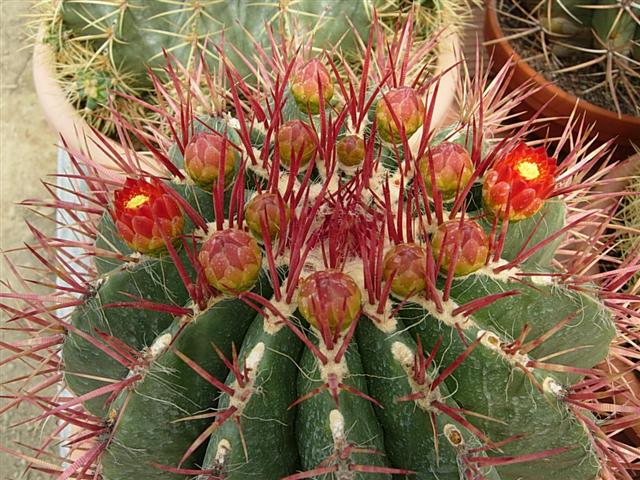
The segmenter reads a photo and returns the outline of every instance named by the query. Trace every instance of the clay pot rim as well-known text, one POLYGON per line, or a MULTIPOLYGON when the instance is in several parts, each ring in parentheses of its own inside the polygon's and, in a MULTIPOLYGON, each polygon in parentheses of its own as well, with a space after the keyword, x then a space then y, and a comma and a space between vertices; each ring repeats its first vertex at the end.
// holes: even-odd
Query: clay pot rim
POLYGON ((598 106, 572 94, 558 86, 554 82, 547 79, 540 73, 529 65, 512 46, 511 41, 504 39, 504 34, 500 26, 498 18, 498 13, 495 7, 495 0, 489 0, 486 5, 485 28, 491 30, 495 41, 488 43, 485 38, 485 45, 492 45, 501 48, 511 56, 516 67, 525 72, 528 77, 534 80, 535 84, 551 92, 554 96, 562 98, 575 105, 576 104, 583 110, 587 111, 592 115, 615 119, 615 120, 637 125, 640 129, 640 117, 633 116, 628 114, 619 115, 615 112, 602 107, 598 106))

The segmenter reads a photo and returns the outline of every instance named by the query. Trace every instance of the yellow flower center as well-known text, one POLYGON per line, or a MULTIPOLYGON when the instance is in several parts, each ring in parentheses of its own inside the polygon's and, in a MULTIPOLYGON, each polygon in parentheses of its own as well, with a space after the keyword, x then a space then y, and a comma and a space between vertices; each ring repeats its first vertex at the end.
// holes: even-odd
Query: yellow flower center
POLYGON ((138 194, 129 199, 126 204, 126 208, 129 209, 133 209, 137 208, 146 203, 149 201, 149 197, 147 195, 143 194, 138 194))
POLYGON ((526 180, 534 180, 540 176, 540 171, 538 166, 536 163, 528 161, 521 161, 516 165, 516 169, 520 176, 526 180))

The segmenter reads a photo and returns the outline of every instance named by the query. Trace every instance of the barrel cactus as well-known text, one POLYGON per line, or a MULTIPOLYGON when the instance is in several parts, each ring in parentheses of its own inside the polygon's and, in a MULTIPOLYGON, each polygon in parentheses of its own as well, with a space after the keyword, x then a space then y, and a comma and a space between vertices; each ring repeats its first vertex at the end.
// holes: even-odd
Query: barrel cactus
MULTIPOLYGON (((194 115, 188 83, 163 115, 171 135, 122 123, 121 134, 141 140, 166 175, 151 175, 140 166, 140 151, 113 156, 128 178, 112 177, 89 159, 71 155, 80 172, 67 178, 85 185, 51 203, 76 222, 69 227, 80 239, 48 238, 36 231, 37 245, 29 247, 60 280, 54 291, 41 296, 8 283, 7 298, 23 300, 23 307, 4 307, 29 338, 9 348, 35 368, 10 405, 32 404, 43 410, 36 420, 58 418, 61 424, 35 453, 15 452, 36 468, 65 478, 142 479, 160 478, 237 479, 553 479, 630 478, 630 449, 609 436, 637 420, 638 408, 631 402, 613 405, 607 398, 625 393, 596 366, 607 358, 618 323, 631 343, 638 330, 629 327, 637 297, 617 293, 618 285, 638 262, 604 276, 582 276, 578 260, 597 252, 599 239, 574 234, 584 222, 607 222, 589 207, 590 169, 607 155, 607 146, 591 150, 588 136, 534 146, 524 143, 532 122, 516 128, 501 125, 527 92, 522 89, 503 97, 506 67, 491 81, 481 72, 460 82, 461 104, 457 122, 435 132, 429 126, 433 97, 420 94, 437 80, 415 66, 424 55, 406 27, 392 44, 372 34, 360 69, 345 81, 336 75, 330 57, 299 53, 271 59, 273 81, 262 95, 250 91, 230 64, 224 71, 227 112, 215 118, 194 115), (62 442, 70 457, 58 467, 44 454, 67 425, 74 427, 62 442), (62 379, 68 391, 49 397, 43 391, 62 379)), ((616 338, 617 356, 629 350, 616 338)))
MULTIPOLYGON (((70 100, 83 112, 89 123, 110 134, 115 133, 107 110, 111 91, 147 99, 154 88, 146 70, 150 68, 161 74, 165 61, 165 53, 169 52, 186 65, 193 59, 194 52, 206 49, 206 57, 211 66, 220 60, 218 48, 222 47, 226 55, 243 75, 251 75, 254 41, 258 41, 262 48, 270 48, 268 29, 286 38, 305 32, 305 37, 313 37, 314 48, 345 52, 350 59, 356 50, 357 37, 366 36, 375 14, 387 24, 387 34, 393 35, 393 25, 415 7, 416 25, 423 37, 445 28, 459 28, 469 16, 468 1, 365 0, 361 1, 315 0, 248 2, 240 0, 217 2, 194 0, 151 0, 46 0, 41 2, 42 17, 38 25, 45 30, 43 37, 57 52, 58 70, 70 100)), ((136 120, 144 112, 137 103, 119 97, 114 99, 121 114, 136 120)))
MULTIPOLYGON (((541 16, 550 33, 556 36, 555 40, 560 44, 563 42, 587 48, 602 48, 623 56, 634 56, 637 61, 637 49, 634 49, 634 44, 640 34, 637 32, 640 25, 640 7, 632 1, 601 0, 596 2, 560 1, 551 0, 545 3, 541 16)), ((564 49, 558 44, 557 49, 559 54, 564 55, 569 54, 570 50, 564 49)))

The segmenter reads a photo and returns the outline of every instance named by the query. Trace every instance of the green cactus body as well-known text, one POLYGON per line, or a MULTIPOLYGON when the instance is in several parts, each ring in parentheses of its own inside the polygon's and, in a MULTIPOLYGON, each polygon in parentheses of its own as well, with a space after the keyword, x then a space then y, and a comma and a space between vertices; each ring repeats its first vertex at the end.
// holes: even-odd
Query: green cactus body
MULTIPOLYGON (((112 217, 101 217, 96 238, 99 273, 96 291, 73 313, 62 348, 66 383, 100 421, 98 468, 105 480, 170 478, 296 480, 308 479, 531 480, 594 480, 607 464, 589 430, 599 421, 580 403, 580 384, 597 378, 593 367, 606 358, 615 330, 611 312, 588 281, 573 283, 557 262, 556 249, 566 234, 567 211, 560 181, 571 167, 516 139, 494 139, 490 132, 476 142, 461 133, 455 140, 468 149, 473 171, 468 184, 443 202, 434 186, 429 195, 418 160, 452 131, 426 132, 407 92, 381 110, 363 94, 350 98, 345 84, 338 84, 330 103, 314 117, 285 118, 286 84, 270 98, 243 98, 242 111, 206 121, 214 134, 225 134, 240 156, 231 181, 221 177, 204 191, 182 170, 185 145, 198 133, 200 117, 166 117, 174 134, 157 147, 174 162, 171 181, 129 177, 113 194, 112 217), (337 163, 335 145, 349 133, 364 138, 364 157, 352 165, 337 163), (387 111, 398 117, 393 135, 379 136, 369 119, 380 117, 393 130, 387 111), (311 146, 278 133, 292 122, 313 140, 311 146), (406 119, 417 130, 411 143, 403 132, 406 119), (140 254, 161 239, 165 248, 140 254), (281 146, 291 154, 282 162, 281 146)), ((421 90, 419 69, 388 73, 378 65, 362 72, 362 92, 374 91, 372 85, 421 90)), ((482 109, 461 131, 485 132, 482 109)), ((380 53, 411 51, 407 43, 385 45, 380 53)))
POLYGON ((596 42, 599 44, 605 44, 609 50, 617 52, 621 55, 628 55, 631 51, 636 30, 640 28, 639 24, 640 6, 628 5, 622 12, 620 3, 609 0, 600 0, 599 5, 603 7, 611 4, 611 8, 603 8, 595 10, 593 14, 592 24, 596 35, 596 42))
MULTIPOLYGON (((336 464, 341 471, 341 462, 369 466, 388 466, 388 461, 384 454, 384 443, 382 429, 376 420, 372 404, 367 400, 349 392, 339 391, 337 405, 329 391, 324 391, 299 405, 296 426, 300 454, 304 470, 311 470, 324 462, 329 465, 336 464), (351 451, 346 452, 350 446, 379 453, 351 451)), ((367 395, 367 386, 360 357, 355 344, 349 346, 342 361, 337 364, 337 371, 343 371, 343 377, 338 380, 367 395)), ((298 377, 298 392, 301 397, 322 385, 322 367, 313 354, 307 350, 303 355, 301 365, 304 373, 298 377)), ((377 480, 388 480, 392 475, 380 473, 371 475, 357 474, 353 478, 373 478, 377 480)))
MULTIPOLYGON (((88 299, 84 305, 74 311, 71 322, 77 331, 71 331, 63 349, 67 385, 78 395, 83 395, 105 385, 105 381, 125 378, 128 372, 127 367, 97 348, 85 336, 96 338, 100 332, 124 341, 128 345, 140 351, 150 344, 172 321, 172 315, 142 310, 133 311, 117 308, 103 308, 108 305, 120 302, 131 302, 130 294, 155 302, 182 305, 188 300, 187 290, 181 287, 180 278, 174 264, 166 259, 152 259, 129 268, 109 274, 95 296, 88 299), (93 377, 97 372, 102 372, 98 379, 93 377), (165 285, 175 285, 170 289, 165 285)), ((101 396, 85 403, 86 409, 97 415, 104 413, 106 396, 101 396)))
POLYGON ((636 27, 636 28, 633 45, 632 49, 632 53, 633 57, 636 61, 640 60, 640 28, 636 27))
MULTIPOLYGON (((354 37, 350 33, 349 18, 360 34, 366 35, 366 30, 371 21, 373 2, 337 2, 330 0, 307 0, 292 2, 268 2, 249 4, 241 0, 225 2, 187 2, 131 0, 119 2, 63 0, 62 5, 62 22, 77 37, 91 38, 95 50, 108 53, 113 65, 121 73, 131 75, 139 86, 150 87, 146 68, 162 68, 165 64, 163 49, 177 57, 184 64, 188 64, 199 44, 222 45, 223 36, 225 45, 233 45, 234 49, 228 48, 226 52, 238 67, 243 62, 236 49, 245 54, 253 50, 252 38, 267 44, 267 29, 273 20, 283 11, 285 35, 293 28, 314 33, 314 42, 317 48, 333 48, 346 33, 345 48, 353 48, 354 37)), ((280 26, 276 20, 272 25, 277 35, 280 26)), ((210 54, 218 56, 213 48, 210 54)))
POLYGON ((540 11, 540 19, 546 30, 558 38, 553 52, 560 56, 566 56, 575 53, 575 49, 567 48, 559 43, 614 52, 622 58, 629 55, 634 45, 634 34, 639 26, 638 22, 640 7, 634 6, 632 2, 628 2, 612 0, 599 0, 591 3, 571 0, 552 0, 540 11))
MULTIPOLYGON (((507 438, 520 432, 528 432, 527 437, 502 447, 502 452, 497 455, 515 456, 534 451, 542 452, 560 448, 571 448, 567 451, 545 459, 497 467, 500 478, 539 478, 541 470, 551 478, 560 477, 579 479, 595 479, 599 467, 584 428, 567 414, 566 410, 556 399, 550 399, 538 391, 527 376, 517 367, 506 361, 489 346, 481 344, 467 358, 470 368, 461 370, 459 374, 454 374, 449 383, 449 389, 464 383, 465 389, 456 391, 452 397, 464 408, 486 416, 492 420, 469 416, 469 420, 492 438, 507 438), (499 412, 510 419, 507 426, 503 425, 496 416, 499 412)), ((441 336, 444 340, 442 346, 442 361, 448 362, 464 351, 466 346, 453 328, 433 317, 424 315, 424 310, 408 307, 404 317, 405 322, 414 324, 426 348, 432 348, 441 336)), ((468 344, 475 340, 480 332, 476 327, 464 331, 464 341, 468 344)), ((545 373, 533 372, 539 383, 544 385, 545 373)), ((484 338, 489 341, 499 337, 490 334, 484 338)))
MULTIPOLYGON (((452 408, 458 407, 452 399, 446 385, 442 384, 432 392, 426 389, 435 378, 435 368, 427 372, 426 385, 420 385, 416 380, 416 370, 415 357, 418 350, 415 341, 405 329, 400 318, 380 326, 370 319, 363 319, 358 327, 357 338, 367 373, 370 377, 369 383, 371 395, 380 401, 381 407, 375 407, 379 420, 384 429, 386 451, 393 464, 403 469, 416 471, 415 478, 421 480, 458 480, 464 465, 463 455, 467 449, 480 447, 480 443, 462 426, 444 415, 432 405, 432 401, 444 402, 452 408), (407 397, 420 393, 424 394, 414 401, 407 397)), ((499 480, 494 469, 483 469, 482 474, 488 479, 499 480)))
MULTIPOLYGON (((149 465, 176 465, 205 425, 204 420, 180 421, 185 418, 212 409, 215 405, 216 389, 181 359, 175 351, 182 352, 212 375, 219 378, 223 377, 227 370, 224 363, 213 350, 211 341, 228 357, 231 353, 231 345, 240 343, 254 315, 254 311, 242 302, 235 300, 224 300, 192 319, 184 320, 189 322, 173 342, 174 337, 181 326, 178 322, 160 335, 150 347, 153 364, 132 391, 125 390, 115 402, 114 409, 125 408, 126 412, 103 461, 104 477, 110 480, 134 478, 146 478, 149 465), (155 414, 162 418, 162 422, 153 422, 155 414), (203 338, 210 338, 211 342, 202 342, 203 338), (198 392, 194 396, 186 392, 198 392)), ((190 459, 191 466, 197 461, 195 456, 190 459)), ((165 472, 165 478, 173 477, 165 472)))
POLYGON ((225 422, 214 432, 209 442, 202 469, 218 471, 231 479, 270 478, 284 477, 299 466, 295 433, 295 410, 288 407, 297 399, 296 381, 298 374, 295 363, 299 360, 303 344, 282 324, 278 325, 275 320, 258 316, 251 326, 245 337, 239 356, 241 360, 240 367, 247 366, 251 372, 245 387, 240 387, 236 375, 230 373, 225 384, 239 390, 233 396, 226 394, 220 401, 218 407, 220 411, 238 404, 241 411, 233 412, 234 420, 225 422))
MULTIPOLYGON (((552 18, 564 18, 568 20, 579 28, 590 28, 592 21, 593 11, 587 8, 581 7, 586 4, 578 0, 552 0, 544 5, 548 7, 541 13, 552 18)), ((560 33, 570 33, 568 32, 557 32, 560 33)))

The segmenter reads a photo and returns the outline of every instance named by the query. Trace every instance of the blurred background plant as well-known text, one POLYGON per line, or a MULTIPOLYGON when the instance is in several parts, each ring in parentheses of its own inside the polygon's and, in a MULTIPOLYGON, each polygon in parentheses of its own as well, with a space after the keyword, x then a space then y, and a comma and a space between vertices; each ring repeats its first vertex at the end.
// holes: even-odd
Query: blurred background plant
MULTIPOLYGON (((634 255, 640 255, 640 175, 635 175, 629 182, 627 188, 629 195, 623 198, 618 213, 621 232, 620 240, 617 247, 620 257, 623 261, 630 258, 634 255)), ((631 291, 640 291, 640 273, 636 273, 634 277, 629 280, 628 289, 631 291)), ((636 160, 640 163, 640 154, 636 160)))
POLYGON ((49 45, 54 53, 55 71, 69 100, 91 126, 113 137, 114 129, 109 112, 109 97, 125 120, 141 121, 140 104, 108 93, 113 92, 147 99, 152 88, 147 72, 147 67, 159 72, 165 63, 165 52, 170 53, 184 65, 190 65, 195 50, 206 47, 208 62, 213 65, 220 61, 217 49, 221 47, 246 76, 254 74, 247 66, 256 53, 253 43, 255 39, 269 49, 266 25, 279 35, 288 37, 293 30, 307 33, 307 38, 312 37, 315 49, 343 53, 347 59, 357 51, 354 31, 365 38, 375 10, 391 36, 395 33, 393 26, 414 7, 418 38, 431 35, 445 27, 449 32, 461 29, 470 16, 469 0, 376 0, 352 1, 318 0, 273 0, 257 3, 238 1, 225 2, 194 0, 176 2, 172 0, 42 0, 38 3, 34 29, 37 41, 49 45))
POLYGON ((504 34, 524 60, 547 78, 574 95, 606 109, 621 113, 640 117, 640 3, 635 0, 498 0, 496 7, 504 34))

